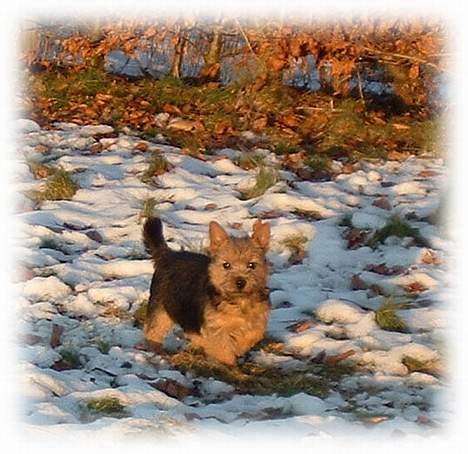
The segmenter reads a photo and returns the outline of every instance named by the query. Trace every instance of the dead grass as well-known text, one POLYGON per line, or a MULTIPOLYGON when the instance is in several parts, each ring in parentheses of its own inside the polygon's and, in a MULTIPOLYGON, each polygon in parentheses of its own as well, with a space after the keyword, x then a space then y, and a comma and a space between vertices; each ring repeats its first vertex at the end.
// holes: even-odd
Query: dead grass
POLYGON ((280 241, 280 244, 287 249, 292 253, 296 253, 303 252, 308 241, 308 238, 304 235, 300 233, 292 234, 287 236, 280 241))
POLYGON ((391 298, 387 298, 380 306, 375 313, 375 318, 376 322, 382 329, 390 331, 407 332, 408 328, 406 324, 402 318, 398 315, 397 310, 399 307, 391 298))
POLYGON ((261 196, 271 187, 275 185, 279 180, 279 174, 277 170, 271 167, 264 166, 260 166, 257 171, 256 176, 256 181, 254 186, 249 190, 243 193, 243 199, 246 200, 261 196))
POLYGON ((248 362, 234 367, 228 367, 208 359, 200 353, 195 351, 184 351, 167 357, 168 362, 173 366, 183 371, 189 371, 203 377, 212 377, 230 384, 240 393, 247 394, 290 396, 301 392, 324 397, 343 375, 351 374, 352 369, 348 366, 340 365, 330 366, 319 364, 308 365, 305 370, 298 370, 288 371, 248 362))
POLYGON ((148 167, 141 177, 141 181, 148 184, 153 182, 153 178, 162 174, 172 169, 172 166, 163 155, 157 152, 153 152, 148 162, 148 167))
POLYGON ((35 201, 56 200, 70 200, 79 188, 78 184, 73 180, 69 172, 68 172, 63 169, 57 169, 48 177, 43 189, 36 191, 32 191, 31 196, 35 201))

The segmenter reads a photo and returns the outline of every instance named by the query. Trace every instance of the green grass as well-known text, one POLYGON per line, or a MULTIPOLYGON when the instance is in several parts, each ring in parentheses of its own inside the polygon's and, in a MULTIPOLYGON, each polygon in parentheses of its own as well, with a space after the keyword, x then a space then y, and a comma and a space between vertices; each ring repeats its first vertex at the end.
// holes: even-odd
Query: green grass
POLYGON ((391 218, 384 227, 376 231, 367 242, 368 247, 376 248, 379 244, 383 244, 388 237, 393 236, 400 238, 410 237, 414 239, 415 244, 421 246, 428 246, 427 241, 420 235, 419 230, 411 226, 406 222, 398 218, 391 218))
POLYGON ((51 176, 48 177, 44 187, 42 190, 34 191, 30 194, 32 198, 37 201, 54 200, 70 200, 79 188, 78 184, 74 181, 69 173, 63 169, 56 169, 51 176))
POLYGON ((314 155, 309 157, 305 160, 304 164, 310 168, 312 172, 319 174, 325 172, 327 168, 327 164, 329 160, 327 157, 314 155))
POLYGON ((79 354, 75 349, 71 348, 62 348, 59 352, 60 355, 62 360, 65 364, 67 366, 70 368, 80 368, 81 366, 81 362, 79 356, 79 354))
POLYGON ((406 324, 402 318, 398 315, 397 310, 400 307, 389 298, 382 303, 375 313, 375 318, 376 322, 382 329, 390 331, 407 332, 408 328, 406 324))
POLYGON ((88 400, 86 402, 86 407, 88 411, 108 415, 118 415, 123 413, 125 409, 125 405, 122 404, 118 398, 112 397, 105 397, 88 400))
MULTIPOLYGON (((89 121, 110 124, 117 128, 130 125, 134 128, 150 135, 156 131, 152 118, 167 105, 180 109, 181 113, 171 114, 192 120, 200 120, 204 127, 192 132, 157 130, 166 136, 171 144, 198 151, 228 146, 235 148, 238 143, 246 147, 252 147, 239 139, 239 132, 252 129, 252 118, 268 116, 268 125, 261 131, 270 137, 264 145, 279 155, 285 155, 303 150, 312 150, 321 157, 310 161, 309 167, 322 171, 325 161, 338 155, 354 160, 365 158, 385 158, 389 150, 408 151, 414 153, 436 151, 443 131, 439 118, 428 119, 422 115, 407 116, 394 114, 384 118, 365 106, 362 101, 351 98, 338 99, 322 92, 313 92, 294 89, 283 84, 276 78, 269 78, 263 87, 255 90, 255 71, 247 70, 251 65, 238 69, 245 74, 235 82, 225 86, 216 83, 200 84, 189 84, 173 78, 154 80, 147 78, 131 81, 115 76, 95 67, 77 71, 57 68, 31 75, 30 82, 30 99, 42 101, 32 103, 33 113, 43 121, 89 121), (316 110, 301 110, 304 119, 298 127, 284 128, 278 120, 286 112, 294 112, 299 106, 315 106, 316 110), (234 134, 212 134, 217 125, 228 121, 233 126, 234 134), (132 114, 137 110, 144 116, 144 121, 132 114), (330 100, 334 100, 334 109, 330 107, 330 100), (104 95, 104 101, 99 100, 104 95)), ((264 64, 255 63, 252 67, 264 68, 264 64)))
POLYGON ((262 166, 258 168, 256 175, 256 181, 254 186, 243 194, 243 198, 246 200, 261 196, 271 187, 275 185, 279 180, 279 175, 277 170, 273 168, 265 166, 262 166))
POLYGON ((109 350, 110 350, 111 346, 109 342, 99 338, 95 342, 97 347, 100 352, 104 354, 108 354, 109 350))
POLYGON ((338 224, 341 227, 351 228, 353 227, 352 222, 352 214, 348 213, 346 214, 345 214, 339 219, 338 224))
POLYGON ((276 154, 281 156, 296 153, 300 151, 300 147, 296 144, 289 143, 285 142, 281 142, 275 144, 272 149, 272 152, 276 154))
POLYGON ((138 308, 133 314, 133 318, 136 326, 141 328, 143 327, 146 320, 148 304, 146 302, 141 304, 138 308))

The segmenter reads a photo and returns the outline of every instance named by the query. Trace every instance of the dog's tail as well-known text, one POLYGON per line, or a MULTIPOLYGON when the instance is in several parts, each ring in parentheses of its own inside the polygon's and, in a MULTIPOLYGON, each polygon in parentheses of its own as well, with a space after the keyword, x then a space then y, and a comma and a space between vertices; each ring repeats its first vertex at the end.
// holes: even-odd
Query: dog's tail
POLYGON ((165 241, 163 234, 163 228, 162 223, 160 219, 155 217, 149 217, 145 223, 143 229, 143 241, 146 249, 151 255, 154 261, 156 260, 166 253, 169 249, 165 241))

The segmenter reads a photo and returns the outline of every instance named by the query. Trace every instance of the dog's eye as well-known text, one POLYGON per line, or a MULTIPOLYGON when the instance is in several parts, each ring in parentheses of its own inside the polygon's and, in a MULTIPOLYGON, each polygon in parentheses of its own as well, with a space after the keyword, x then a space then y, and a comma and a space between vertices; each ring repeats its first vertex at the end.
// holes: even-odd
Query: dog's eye
POLYGON ((224 269, 229 269, 231 266, 231 264, 227 262, 224 262, 223 265, 224 269))
POLYGON ((255 269, 256 267, 256 263, 254 262, 249 262, 247 266, 250 269, 255 269))

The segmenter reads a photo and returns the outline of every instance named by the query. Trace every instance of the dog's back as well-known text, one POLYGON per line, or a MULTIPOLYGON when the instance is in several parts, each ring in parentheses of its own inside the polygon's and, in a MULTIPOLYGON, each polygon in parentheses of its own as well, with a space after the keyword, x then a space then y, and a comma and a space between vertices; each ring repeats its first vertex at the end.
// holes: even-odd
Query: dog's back
POLYGON ((162 223, 159 218, 149 218, 146 222, 143 229, 143 241, 155 264, 155 270, 151 285, 147 316, 151 317, 154 312, 162 306, 172 320, 176 321, 186 332, 199 332, 203 322, 204 306, 210 302, 210 297, 214 292, 209 281, 208 269, 210 261, 209 257, 205 255, 186 251, 174 251, 169 248, 164 240, 162 223))

